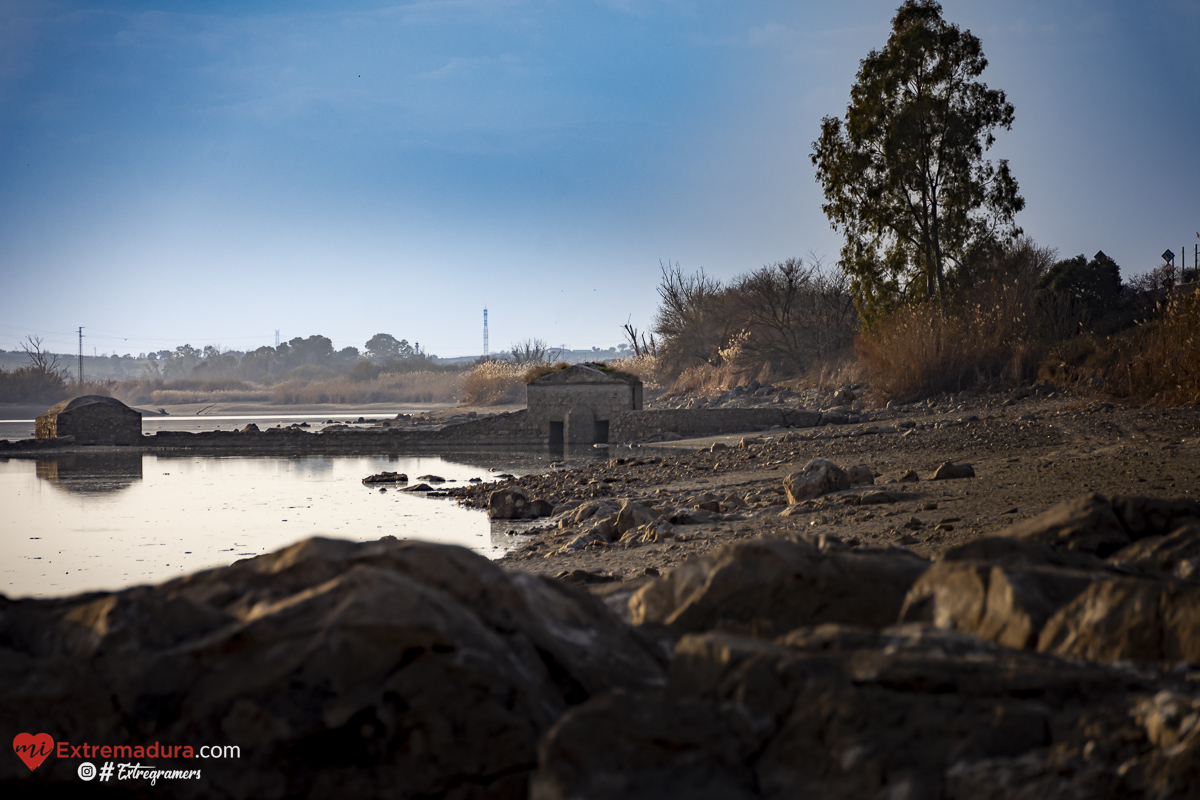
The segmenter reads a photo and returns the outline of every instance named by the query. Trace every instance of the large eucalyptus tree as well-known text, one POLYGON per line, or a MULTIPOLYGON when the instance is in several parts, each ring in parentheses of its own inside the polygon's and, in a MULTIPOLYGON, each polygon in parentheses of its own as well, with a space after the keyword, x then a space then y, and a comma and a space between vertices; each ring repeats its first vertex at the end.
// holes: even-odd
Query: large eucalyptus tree
POLYGON ((990 245, 1019 233, 1013 216, 1025 206, 1005 159, 994 164, 983 156, 992 147, 997 128, 1010 129, 1015 114, 1003 91, 992 89, 978 79, 987 65, 979 38, 942 19, 941 5, 933 0, 908 0, 897 12, 886 45, 863 58, 844 119, 825 117, 811 155, 826 201, 822 207, 833 228, 846 236, 839 263, 849 276, 860 313, 869 321, 902 297, 946 299, 958 274, 967 275, 969 262, 990 245))

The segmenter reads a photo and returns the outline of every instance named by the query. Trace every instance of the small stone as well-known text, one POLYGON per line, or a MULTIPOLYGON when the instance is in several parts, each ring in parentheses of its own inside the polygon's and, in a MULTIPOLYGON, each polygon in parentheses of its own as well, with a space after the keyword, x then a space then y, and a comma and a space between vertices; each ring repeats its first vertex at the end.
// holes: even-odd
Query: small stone
POLYGON ((975 478, 975 472, 971 464, 955 464, 952 462, 946 462, 938 467, 931 479, 936 480, 956 479, 975 478))

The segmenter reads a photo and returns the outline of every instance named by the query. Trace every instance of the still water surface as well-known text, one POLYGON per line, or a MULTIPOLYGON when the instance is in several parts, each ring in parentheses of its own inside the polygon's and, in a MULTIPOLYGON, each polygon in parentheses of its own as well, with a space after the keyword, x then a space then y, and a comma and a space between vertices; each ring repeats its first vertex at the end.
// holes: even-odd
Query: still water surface
POLYGON ((325 535, 355 540, 374 540, 386 535, 458 544, 496 558, 513 545, 512 524, 490 524, 485 512, 460 507, 457 502, 362 485, 362 477, 385 470, 405 473, 414 484, 418 475, 434 474, 447 479, 446 487, 461 485, 473 477, 491 480, 490 468, 522 474, 547 470, 551 455, 506 452, 469 455, 250 457, 175 456, 110 452, 54 455, 41 458, 0 460, 0 592, 10 597, 56 595, 154 582, 274 550, 310 536, 325 535))

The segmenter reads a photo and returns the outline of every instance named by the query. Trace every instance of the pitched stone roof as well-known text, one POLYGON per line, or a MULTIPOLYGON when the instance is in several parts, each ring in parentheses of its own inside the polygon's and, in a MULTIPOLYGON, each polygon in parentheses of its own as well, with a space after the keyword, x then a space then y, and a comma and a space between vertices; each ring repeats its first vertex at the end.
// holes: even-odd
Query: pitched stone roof
POLYGON ((609 368, 599 364, 588 363, 573 365, 554 371, 530 381, 530 385, 544 386, 549 385, 606 384, 625 384, 638 385, 642 383, 641 379, 634 375, 609 368))
POLYGON ((87 406, 97 404, 117 407, 139 415, 141 413, 129 407, 121 401, 111 397, 96 395, 85 395, 62 401, 51 407, 45 414, 60 414, 69 410, 75 410, 87 406))

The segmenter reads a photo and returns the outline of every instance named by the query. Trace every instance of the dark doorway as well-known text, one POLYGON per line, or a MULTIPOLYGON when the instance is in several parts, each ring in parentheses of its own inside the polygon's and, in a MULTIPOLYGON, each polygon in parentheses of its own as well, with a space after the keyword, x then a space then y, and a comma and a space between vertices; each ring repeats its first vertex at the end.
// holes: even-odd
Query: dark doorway
POLYGON ((564 445, 564 421, 550 421, 549 426, 549 445, 564 445))
POLYGON ((609 437, 609 420, 595 420, 594 443, 608 443, 609 437))

